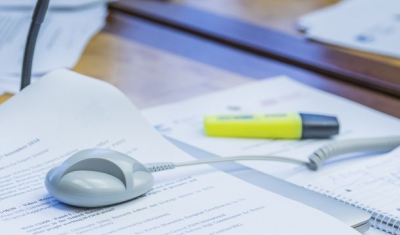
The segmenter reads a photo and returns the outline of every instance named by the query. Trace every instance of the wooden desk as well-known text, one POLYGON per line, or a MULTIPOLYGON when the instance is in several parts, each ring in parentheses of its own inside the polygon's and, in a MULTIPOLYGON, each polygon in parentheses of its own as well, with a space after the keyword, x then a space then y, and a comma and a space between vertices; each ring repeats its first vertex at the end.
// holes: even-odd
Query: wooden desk
POLYGON ((337 0, 314 0, 306 1, 286 0, 282 1, 268 0, 178 0, 165 1, 149 0, 123 0, 111 5, 112 8, 171 27, 222 43, 237 48, 313 71, 330 77, 348 81, 400 97, 400 79, 397 78, 400 73, 400 60, 382 56, 325 45, 307 40, 293 29, 294 22, 301 15, 321 7, 337 2, 337 0))
POLYGON ((400 103, 398 98, 341 81, 280 62, 245 52, 191 35, 187 34, 145 21, 117 11, 111 11, 107 24, 103 31, 92 39, 74 71, 110 82, 120 89, 140 108, 176 101, 264 78, 285 74, 300 82, 352 100, 378 110, 400 118, 400 103))
POLYGON ((103 32, 93 39, 75 70, 81 73, 113 83, 132 99, 135 104, 142 108, 158 104, 176 101, 258 79, 284 74, 304 83, 349 99, 400 118, 400 104, 399 99, 374 91, 324 76, 276 61, 251 54, 183 33, 135 18, 129 15, 113 11, 103 32))

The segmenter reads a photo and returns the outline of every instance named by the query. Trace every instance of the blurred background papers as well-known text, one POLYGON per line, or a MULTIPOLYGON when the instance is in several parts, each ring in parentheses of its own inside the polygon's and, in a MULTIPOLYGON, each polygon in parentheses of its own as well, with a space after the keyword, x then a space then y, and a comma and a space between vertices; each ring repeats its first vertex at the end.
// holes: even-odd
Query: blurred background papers
MULTIPOLYGON (((100 4, 113 1, 114 0, 51 0, 50 3, 50 8, 77 8, 86 6, 91 5, 100 4)), ((38 0, 0 0, 0 8, 5 7, 10 8, 8 7, 15 8, 33 8, 38 0)))
POLYGON ((326 43, 379 54, 392 57, 400 58, 400 0, 343 0, 336 4, 316 11, 303 16, 298 20, 297 25, 298 29, 306 33, 307 38, 326 43))
MULTIPOLYGON (((77 63, 87 44, 92 37, 101 30, 104 25, 108 11, 106 5, 103 0, 103 3, 66 11, 58 10, 50 10, 46 16, 44 23, 42 25, 40 34, 37 41, 35 52, 32 75, 33 81, 44 74, 52 70, 60 68, 73 68, 77 63)), ((0 8, 0 76, 0 90, 5 90, 10 93, 15 93, 19 91, 22 62, 26 40, 31 19, 32 9, 4 9, 0 8)), ((60 0, 58 2, 65 2, 60 0)))

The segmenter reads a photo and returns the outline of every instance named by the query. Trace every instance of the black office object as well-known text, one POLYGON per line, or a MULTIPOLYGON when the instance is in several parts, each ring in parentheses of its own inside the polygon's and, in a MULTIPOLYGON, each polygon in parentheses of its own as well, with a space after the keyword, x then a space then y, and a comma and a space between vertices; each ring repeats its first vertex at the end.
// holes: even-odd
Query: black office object
POLYGON ((32 19, 26 43, 23 62, 21 81, 21 90, 30 84, 31 80, 32 67, 34 52, 36 44, 37 37, 38 37, 41 25, 44 20, 47 10, 48 10, 49 0, 38 0, 36 4, 32 19))

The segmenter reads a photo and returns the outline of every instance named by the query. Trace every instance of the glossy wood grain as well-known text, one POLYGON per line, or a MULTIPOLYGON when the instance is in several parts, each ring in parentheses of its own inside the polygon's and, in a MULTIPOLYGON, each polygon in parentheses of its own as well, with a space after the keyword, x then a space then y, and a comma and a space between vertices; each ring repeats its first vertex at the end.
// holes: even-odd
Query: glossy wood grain
POLYGON ((233 18, 240 19, 252 23, 281 31, 293 35, 302 35, 295 27, 297 19, 301 16, 314 10, 331 5, 340 1, 338 0, 269 0, 189 0, 169 0, 168 2, 182 5, 183 6, 188 6, 233 18))
POLYGON ((12 97, 14 95, 10 94, 6 94, 8 93, 1 95, 0 96, 0 104, 6 101, 12 97))
MULTIPOLYGON (((364 57, 362 52, 351 52, 347 50, 328 46, 310 41, 296 35, 279 31, 236 18, 229 17, 210 11, 190 6, 194 1, 171 2, 167 1, 124 0, 111 5, 112 8, 170 27, 174 28, 243 50, 287 63, 335 78, 351 82, 400 97, 400 80, 398 76, 400 69, 398 61, 387 58, 379 58, 373 55, 364 57)), ((254 5, 238 1, 232 1, 237 5, 250 12, 255 9, 261 10, 260 5, 265 6, 276 3, 267 9, 278 9, 280 13, 270 14, 270 17, 285 17, 287 13, 284 6, 294 2, 298 5, 303 1, 288 0, 282 1, 253 1, 254 5)), ((297 11, 291 14, 293 10, 288 13, 290 20, 307 10, 297 11)), ((215 7, 222 2, 226 3, 226 9, 231 8, 227 1, 215 1, 215 7)), ((306 4, 308 11, 319 4, 306 4)), ((323 5, 329 4, 334 1, 316 1, 323 5)), ((247 13, 248 16, 253 14, 247 13)))
POLYGON ((81 73, 100 78, 117 86, 137 105, 141 108, 185 99, 191 97, 223 89, 240 84, 277 75, 285 74, 296 80, 309 85, 349 99, 400 118, 400 103, 398 99, 375 91, 340 81, 289 65, 217 44, 192 35, 185 34, 138 19, 122 13, 112 12, 107 25, 103 32, 92 40, 75 70, 81 73))
POLYGON ((400 118, 400 104, 399 99, 371 90, 324 76, 289 65, 228 47, 191 35, 185 34, 121 13, 112 11, 106 26, 101 33, 95 36, 90 42, 74 71, 106 81, 121 89, 139 108, 143 108, 181 100, 253 81, 283 74, 303 83, 357 102, 378 110, 400 118))
MULTIPOLYGON (((297 20, 303 15, 325 7, 333 5, 341 0, 282 0, 278 1, 274 0, 193 0, 170 0, 169 2, 175 3, 200 9, 227 16, 228 17, 236 18, 262 26, 277 30, 294 36, 303 37, 304 35, 301 31, 297 30, 296 25, 297 20)), ((400 59, 350 49, 337 46, 327 45, 326 46, 345 52, 383 62, 400 68, 400 59)))

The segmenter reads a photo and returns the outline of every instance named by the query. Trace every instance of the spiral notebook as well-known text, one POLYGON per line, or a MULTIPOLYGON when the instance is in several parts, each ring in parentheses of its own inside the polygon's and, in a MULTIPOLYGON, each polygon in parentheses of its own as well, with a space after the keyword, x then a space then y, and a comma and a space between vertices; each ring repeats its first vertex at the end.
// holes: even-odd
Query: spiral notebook
POLYGON ((313 190, 351 205, 355 206, 364 210, 371 214, 371 226, 391 234, 400 235, 400 148, 397 149, 385 155, 375 157, 361 165, 352 166, 317 179, 306 185, 306 188, 313 190))

